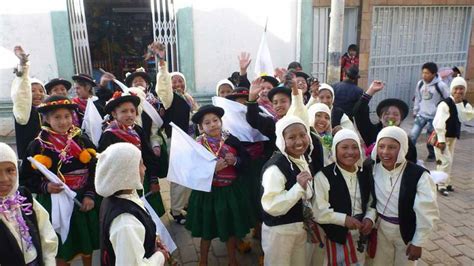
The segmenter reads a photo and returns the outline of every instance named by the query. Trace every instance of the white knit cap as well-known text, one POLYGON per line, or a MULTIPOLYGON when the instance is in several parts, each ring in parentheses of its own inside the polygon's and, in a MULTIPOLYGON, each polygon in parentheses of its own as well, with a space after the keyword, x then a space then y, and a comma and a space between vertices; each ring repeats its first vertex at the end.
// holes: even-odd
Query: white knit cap
POLYGON ((357 162, 357 166, 362 169, 362 165, 364 160, 361 146, 359 137, 358 136, 353 130, 343 128, 336 133, 333 139, 332 146, 332 155, 333 159, 336 163, 337 165, 337 157, 336 150, 337 144, 343 141, 348 139, 353 140, 357 143, 359 150, 360 154, 360 158, 357 162))
POLYGON ((306 129, 309 138, 309 142, 310 154, 313 149, 313 146, 311 138, 309 129, 305 124, 302 119, 298 118, 300 117, 289 115, 290 116, 287 115, 282 118, 276 123, 276 145, 277 147, 284 156, 289 160, 288 154, 285 150, 286 146, 285 141, 283 135, 283 131, 288 127, 291 125, 296 124, 302 124, 306 129))
POLYGON ((325 83, 321 83, 319 88, 318 91, 325 90, 327 90, 331 92, 332 98, 332 105, 334 102, 334 98, 335 100, 334 93, 334 89, 329 84, 325 83))
POLYGON ((465 89, 465 93, 467 90, 467 83, 463 77, 459 76, 457 77, 456 77, 451 81, 450 88, 451 95, 453 92, 455 87, 459 86, 463 86, 465 89))
POLYGON ((17 169, 17 175, 13 185, 12 190, 8 193, 6 197, 13 195, 17 190, 19 185, 18 182, 18 162, 16 153, 13 150, 10 146, 5 143, 1 142, 0 143, 0 162, 10 162, 14 164, 17 169))
POLYGON ((376 144, 373 149, 371 154, 371 158, 375 161, 376 161, 377 155, 378 144, 381 139, 384 138, 391 138, 395 140, 400 144, 400 148, 396 163, 402 163, 406 161, 405 157, 408 151, 408 137, 405 131, 399 127, 395 126, 387 126, 380 131, 377 136, 376 143, 376 144))
POLYGON ((110 146, 98 156, 98 160, 96 170, 95 184, 96 192, 103 197, 108 197, 121 190, 126 190, 133 189, 138 190, 143 188, 141 180, 139 167, 141 158, 141 152, 135 145, 128 143, 117 143, 110 146))
POLYGON ((36 78, 30 78, 30 84, 34 84, 35 83, 41 85, 43 89, 44 93, 46 93, 46 90, 43 82, 40 80, 36 78))
POLYGON ((315 117, 318 112, 323 112, 329 115, 330 121, 329 121, 331 124, 331 111, 327 105, 322 103, 315 103, 308 109, 309 123, 311 127, 314 127, 315 117))
POLYGON ((220 86, 225 84, 230 86, 232 90, 235 90, 235 88, 234 84, 227 79, 222 79, 224 80, 221 80, 217 83, 216 88, 216 93, 217 97, 219 94, 219 90, 220 86))
POLYGON ((170 73, 171 79, 175 76, 178 76, 182 78, 184 83, 184 91, 186 91, 187 87, 186 79, 184 75, 185 74, 183 74, 180 72, 172 72, 170 73))

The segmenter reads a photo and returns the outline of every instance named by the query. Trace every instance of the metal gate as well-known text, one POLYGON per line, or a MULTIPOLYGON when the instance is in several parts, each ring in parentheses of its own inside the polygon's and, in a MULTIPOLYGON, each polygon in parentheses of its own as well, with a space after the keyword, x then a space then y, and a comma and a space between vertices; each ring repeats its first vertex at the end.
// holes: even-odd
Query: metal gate
MULTIPOLYGON (((329 27, 330 20, 329 16, 330 12, 330 7, 318 7, 314 9, 314 19, 313 34, 314 38, 313 43, 313 52, 312 75, 322 81, 326 81, 327 59, 328 49, 329 27)), ((344 15, 343 51, 344 53, 350 44, 357 44, 358 8, 345 8, 344 15)))
POLYGON ((405 6, 401 7, 374 7, 372 19, 372 26, 370 56, 368 79, 369 84, 373 79, 379 79, 385 82, 386 88, 374 97, 370 104, 375 107, 382 99, 394 97, 402 99, 411 106, 415 88, 421 77, 421 67, 423 63, 431 61, 437 63, 439 67, 466 66, 471 29, 472 7, 452 6, 439 7, 425 6, 412 7, 405 6))
POLYGON ((84 10, 83 0, 67 0, 67 4, 70 28, 72 40, 74 63, 76 73, 84 73, 92 75, 92 68, 88 37, 86 21, 84 10))
POLYGON ((154 41, 158 41, 166 45, 167 50, 166 51, 167 57, 168 67, 170 71, 179 71, 179 66, 178 53, 176 17, 174 7, 174 0, 150 0, 153 24, 153 35, 154 41))

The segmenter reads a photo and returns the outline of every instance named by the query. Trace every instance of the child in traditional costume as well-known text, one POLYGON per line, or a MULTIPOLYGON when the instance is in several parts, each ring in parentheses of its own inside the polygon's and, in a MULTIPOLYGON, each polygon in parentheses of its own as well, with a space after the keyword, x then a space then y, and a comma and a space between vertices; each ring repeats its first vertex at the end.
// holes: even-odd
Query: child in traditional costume
MULTIPOLYGON (((72 98, 72 101, 78 105, 77 113, 79 121, 79 125, 82 125, 82 123, 87 105, 88 99, 92 98, 94 104, 101 117, 103 117, 106 115, 104 107, 101 103, 105 99, 99 100, 100 99, 94 95, 94 89, 97 85, 93 78, 87 74, 77 74, 72 77, 74 84, 74 88, 76 92, 77 97, 72 98)), ((98 93, 99 96, 103 97, 104 93, 98 93)), ((100 88, 99 86, 99 90, 108 90, 105 88, 100 88)), ((104 97, 108 100, 107 96, 104 97)))
MULTIPOLYGON (((322 155, 320 152, 319 155, 323 157, 323 166, 326 166, 334 162, 334 158, 332 154, 332 145, 333 139, 331 123, 331 112, 328 106, 322 103, 316 103, 309 108, 308 113, 309 121, 309 125, 311 125, 311 133, 312 139, 318 139, 320 144, 322 147, 322 155)), ((318 154, 313 154, 312 159, 317 162, 319 160, 320 160, 317 156, 318 154)))
POLYGON ((389 126, 382 129, 378 135, 375 146, 372 152, 372 158, 376 163, 373 170, 376 204, 379 220, 377 239, 377 246, 373 265, 415 265, 415 261, 421 257, 422 250, 435 226, 435 221, 439 219, 439 212, 436 200, 435 186, 428 171, 422 167, 406 160, 409 140, 404 130, 396 126, 389 126))
MULTIPOLYGON (((383 82, 379 81, 373 81, 366 93, 365 91, 359 100, 355 105, 353 111, 355 123, 360 134, 365 144, 366 148, 365 155, 369 156, 374 146, 377 135, 384 127, 392 125, 396 126, 400 126, 403 121, 407 116, 409 112, 409 107, 404 101, 394 98, 389 98, 381 101, 377 106, 376 110, 379 120, 378 124, 373 124, 370 119, 369 103, 371 99, 376 93, 384 88, 383 82)), ((409 141, 409 147, 406 159, 414 163, 417 163, 417 152, 416 147, 410 139, 409 141)))
POLYGON ((31 193, 25 188, 19 187, 17 159, 15 152, 5 143, 0 143, 0 248, 0 265, 40 265, 51 266, 56 265, 55 258, 58 246, 58 238, 49 220, 49 213, 33 198, 31 193))
POLYGON ((226 242, 229 259, 229 265, 237 265, 235 253, 237 239, 242 239, 254 225, 253 213, 249 212, 250 208, 250 202, 242 187, 242 183, 238 181, 248 162, 248 155, 245 149, 237 138, 222 130, 221 118, 225 112, 222 108, 211 105, 205 105, 192 117, 192 121, 197 124, 202 134, 196 140, 218 157, 212 184, 211 192, 193 190, 190 197, 186 228, 191 231, 193 237, 201 237, 201 244, 200 265, 207 265, 208 252, 212 238, 218 237, 221 241, 226 242))
POLYGON ((152 192, 146 196, 148 200, 158 215, 162 216, 165 212, 160 192, 159 180, 160 174, 160 169, 159 160, 154 153, 146 135, 141 127, 135 123, 139 113, 138 109, 141 99, 132 92, 125 93, 119 92, 115 92, 112 98, 110 99, 105 108, 106 112, 111 115, 113 119, 104 131, 100 137, 98 150, 101 152, 114 143, 125 142, 131 143, 141 150, 141 156, 146 167, 147 167, 144 184, 144 193, 152 192))
POLYGON ((375 221, 376 215, 374 200, 372 194, 373 188, 372 169, 368 167, 362 167, 363 155, 358 135, 354 131, 347 129, 342 129, 335 134, 332 145, 332 153, 335 162, 323 168, 314 178, 316 196, 313 204, 318 222, 324 230, 326 237, 326 255, 325 265, 364 265, 365 257, 364 246, 358 245, 363 235, 369 234, 375 221))
MULTIPOLYGON (((38 136, 28 147, 27 154, 46 166, 52 172, 58 176, 69 188, 77 193, 76 199, 82 203, 82 207, 74 206, 70 221, 70 226, 68 236, 60 242, 57 258, 58 265, 67 265, 69 261, 80 255, 85 265, 91 265, 92 252, 99 248, 98 235, 99 230, 98 205, 95 194, 94 181, 96 160, 95 155, 95 147, 89 139, 82 134, 80 129, 73 125, 73 114, 78 106, 65 96, 50 96, 37 109, 44 117, 44 124, 38 136)), ((31 192, 38 194, 37 199, 51 214, 52 204, 51 194, 60 193, 63 189, 62 185, 48 181, 33 165, 23 160, 20 182, 26 186, 31 192)))
POLYGON ((29 69, 30 65, 28 56, 22 48, 21 46, 15 46, 15 54, 20 58, 20 69, 15 70, 16 76, 12 83, 11 90, 11 97, 13 104, 13 113, 15 121, 15 134, 18 156, 20 159, 24 159, 28 144, 37 136, 41 129, 41 117, 36 108, 41 104, 46 94, 46 91, 42 82, 38 79, 29 77, 29 69))
POLYGON ((97 166, 97 176, 95 183, 98 194, 104 197, 100 212, 101 222, 101 265, 164 265, 167 252, 159 242, 156 233, 156 226, 150 215, 145 208, 143 202, 136 191, 144 189, 142 184, 146 168, 141 159, 141 150, 129 143, 117 143, 110 146, 100 154, 97 166))
POLYGON ((232 94, 235 89, 235 88, 234 84, 227 79, 223 79, 218 82, 216 86, 216 95, 220 97, 225 97, 231 94, 232 94))
POLYGON ((437 170, 445 172, 448 176, 448 179, 438 185, 438 189, 441 194, 448 197, 449 192, 454 191, 451 182, 451 169, 453 162, 454 150, 456 139, 459 139, 461 131, 461 123, 466 122, 474 118, 474 112, 472 106, 464 99, 467 89, 467 82, 460 76, 453 79, 450 86, 451 96, 438 104, 436 113, 433 121, 434 133, 437 139, 434 144, 434 149, 437 162, 437 170))
POLYGON ((307 236, 303 223, 304 219, 303 213, 304 207, 303 201, 309 201, 313 195, 312 174, 304 154, 311 146, 311 140, 309 136, 309 130, 303 121, 295 116, 285 116, 276 123, 276 144, 280 152, 273 155, 263 168, 262 181, 263 194, 261 199, 261 203, 263 208, 262 245, 265 256, 264 265, 305 265, 305 247, 307 236))

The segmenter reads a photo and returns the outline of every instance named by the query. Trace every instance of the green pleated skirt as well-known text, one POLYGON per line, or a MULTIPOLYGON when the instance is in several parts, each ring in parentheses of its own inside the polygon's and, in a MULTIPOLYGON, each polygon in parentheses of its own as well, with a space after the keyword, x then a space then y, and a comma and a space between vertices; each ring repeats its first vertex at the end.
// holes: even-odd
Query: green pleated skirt
POLYGON ((211 192, 205 192, 193 190, 189 200, 186 228, 191 231, 193 237, 200 237, 206 240, 211 240, 217 237, 222 241, 225 242, 231 237, 243 238, 249 231, 249 229, 253 227, 255 220, 253 213, 250 211, 251 205, 248 197, 241 186, 241 182, 235 181, 232 185, 224 187, 212 187, 211 192))
POLYGON ((261 203, 261 180, 262 182, 261 174, 262 168, 265 163, 265 159, 254 159, 256 160, 251 160, 245 174, 241 180, 242 185, 248 195, 251 205, 250 211, 252 211, 257 221, 261 222, 262 218, 262 211, 263 211, 261 203))
MULTIPOLYGON (((74 205, 74 207, 70 222, 70 229, 66 240, 63 244, 61 238, 58 233, 59 244, 57 258, 67 261, 72 261, 77 255, 92 255, 93 251, 100 249, 99 242, 99 214, 101 198, 96 196, 94 208, 87 212, 80 211, 78 206, 74 205)), ((51 220, 51 198, 50 194, 38 194, 36 200, 49 212, 51 220)), ((82 203, 82 195, 77 194, 76 198, 82 203)))
MULTIPOLYGON (((150 205, 152 207, 159 217, 163 216, 165 212, 165 208, 163 202, 160 192, 157 192, 146 197, 146 198, 150 205)), ((144 194, 148 193, 150 189, 150 183, 147 177, 146 176, 143 184, 144 190, 144 194)), ((142 195, 141 191, 139 191, 139 195, 142 195)))

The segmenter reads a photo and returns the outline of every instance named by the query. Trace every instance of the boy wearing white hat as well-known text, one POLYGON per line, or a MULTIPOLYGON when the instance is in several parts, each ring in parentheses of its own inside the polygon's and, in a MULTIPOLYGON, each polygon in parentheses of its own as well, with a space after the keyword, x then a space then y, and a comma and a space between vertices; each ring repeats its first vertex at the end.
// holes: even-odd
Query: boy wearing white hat
POLYGON ((17 157, 14 151, 6 143, 0 143, 0 248, 0 265, 56 265, 55 257, 58 249, 58 238, 49 220, 49 213, 34 199, 29 191, 23 188, 19 187, 17 157))
POLYGON ((467 84, 463 77, 458 76, 452 80, 450 87, 450 96, 438 104, 436 113, 433 121, 433 125, 437 139, 437 143, 433 143, 435 147, 435 153, 437 166, 437 170, 442 171, 448 174, 448 178, 445 182, 438 184, 438 189, 441 194, 448 197, 449 192, 453 191, 450 175, 453 162, 454 150, 456 139, 459 139, 461 130, 461 123, 468 121, 474 118, 474 112, 472 106, 464 99, 467 89, 467 84))
POLYGON ((131 143, 117 143, 111 145, 100 154, 97 165, 97 176, 95 183, 97 193, 104 197, 100 211, 101 223, 101 265, 164 265, 168 253, 156 236, 156 226, 136 190, 142 190, 146 167, 141 158, 141 151, 131 143))
POLYGON ((377 248, 374 260, 374 265, 415 265, 415 261, 421 257, 422 249, 434 227, 435 221, 439 219, 439 212, 436 200, 435 186, 428 171, 424 168, 406 160, 405 158, 408 148, 408 137, 404 130, 395 126, 389 126, 382 129, 378 135, 375 146, 372 152, 372 158, 376 163, 373 170, 374 184, 376 200, 376 209, 380 218, 377 224, 378 231, 377 240, 377 248))
POLYGON ((370 168, 362 166, 363 155, 358 135, 354 131, 347 129, 342 129, 335 134, 332 145, 332 152, 335 163, 325 167, 315 175, 315 204, 313 204, 318 222, 325 231, 326 239, 326 259, 324 265, 363 265, 365 260, 364 243, 362 235, 369 235, 376 217, 376 212, 372 197, 373 185, 372 172, 370 168))

